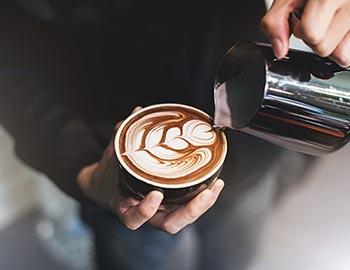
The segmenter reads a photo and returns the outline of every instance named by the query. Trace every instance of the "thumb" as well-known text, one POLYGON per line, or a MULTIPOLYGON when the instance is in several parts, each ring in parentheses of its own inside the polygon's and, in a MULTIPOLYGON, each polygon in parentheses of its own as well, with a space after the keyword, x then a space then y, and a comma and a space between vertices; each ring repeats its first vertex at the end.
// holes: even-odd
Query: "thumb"
POLYGON ((114 133, 116 133, 118 129, 119 129, 123 122, 124 121, 119 121, 114 127, 114 131, 113 129, 114 133))
POLYGON ((114 150, 115 137, 117 132, 121 125, 122 125, 123 121, 119 121, 114 127, 111 138, 109 142, 108 147, 105 149, 104 156, 108 156, 109 157, 114 150))
POLYGON ((135 113, 141 110, 143 108, 140 106, 138 106, 134 108, 132 112, 133 113, 135 113))
MULTIPOLYGON (((117 133, 118 129, 119 129, 123 122, 124 121, 119 121, 114 127, 112 136, 109 143, 107 150, 110 152, 112 148, 114 152, 114 143, 115 137, 117 133)), ((142 107, 140 106, 138 106, 133 109, 132 113, 135 113, 142 109, 142 107)))
POLYGON ((289 21, 290 14, 296 9, 300 7, 302 3, 302 0, 275 0, 271 8, 263 18, 261 21, 261 28, 271 42, 275 55, 279 59, 283 58, 288 53, 289 45, 289 40, 291 32, 289 21))

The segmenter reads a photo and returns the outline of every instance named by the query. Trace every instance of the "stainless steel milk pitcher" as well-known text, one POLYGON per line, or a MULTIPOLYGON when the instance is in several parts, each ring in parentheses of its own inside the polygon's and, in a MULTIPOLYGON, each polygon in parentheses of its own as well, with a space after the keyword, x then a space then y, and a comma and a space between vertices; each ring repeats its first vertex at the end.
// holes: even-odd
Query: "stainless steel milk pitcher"
POLYGON ((270 45, 251 42, 242 42, 230 49, 223 59, 217 71, 215 82, 215 108, 214 127, 219 128, 229 128, 242 131, 264 139, 283 147, 302 152, 317 155, 332 152, 340 148, 349 141, 350 115, 350 80, 346 84, 347 71, 328 58, 322 58, 312 53, 295 50, 290 50, 288 56, 281 60, 277 60, 270 45))

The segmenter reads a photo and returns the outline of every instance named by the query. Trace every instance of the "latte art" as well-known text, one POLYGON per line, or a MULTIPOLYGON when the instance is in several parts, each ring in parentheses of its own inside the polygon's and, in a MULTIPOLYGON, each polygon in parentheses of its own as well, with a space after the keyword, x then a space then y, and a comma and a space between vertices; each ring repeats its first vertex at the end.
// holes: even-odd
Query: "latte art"
POLYGON ((180 183, 195 180, 208 173, 218 162, 222 155, 222 134, 214 131, 210 123, 209 119, 199 114, 195 114, 182 108, 161 108, 138 115, 135 120, 128 123, 123 129, 119 147, 121 156, 125 163, 141 176, 156 182, 180 183))

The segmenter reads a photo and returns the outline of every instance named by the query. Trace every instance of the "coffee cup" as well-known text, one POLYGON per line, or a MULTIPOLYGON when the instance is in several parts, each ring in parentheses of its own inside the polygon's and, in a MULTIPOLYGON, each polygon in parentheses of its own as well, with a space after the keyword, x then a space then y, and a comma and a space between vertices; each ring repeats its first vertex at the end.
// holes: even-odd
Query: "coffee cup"
POLYGON ((141 199, 153 190, 158 190, 164 194, 163 205, 174 204, 182 204, 190 200, 203 190, 211 186, 220 174, 227 152, 227 141, 224 133, 213 129, 211 117, 199 109, 187 105, 166 103, 146 107, 129 116, 122 124, 116 134, 114 143, 116 156, 121 169, 120 178, 122 185, 134 197, 141 199))

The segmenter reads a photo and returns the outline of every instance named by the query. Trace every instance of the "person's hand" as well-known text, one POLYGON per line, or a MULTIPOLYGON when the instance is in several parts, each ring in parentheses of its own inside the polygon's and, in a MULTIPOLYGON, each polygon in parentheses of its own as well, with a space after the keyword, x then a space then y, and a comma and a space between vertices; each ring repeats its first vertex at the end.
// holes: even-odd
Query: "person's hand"
POLYGON ((297 37, 301 39, 319 55, 323 57, 329 57, 343 67, 350 67, 350 0, 275 0, 271 8, 264 17, 261 22, 261 27, 271 42, 277 58, 282 58, 287 54, 289 46, 289 38, 292 33, 297 37), (294 10, 298 10, 302 13, 300 20, 294 20, 294 23, 290 24, 290 15, 294 10))
MULTIPOLYGON (((114 152, 113 138, 105 151, 103 156, 99 162, 89 165, 81 170, 78 177, 78 182, 80 187, 87 196, 101 206, 109 209, 116 214, 125 225, 127 227, 132 230, 136 230, 145 223, 149 223, 159 229, 172 234, 176 233, 189 224, 194 222, 214 204, 224 186, 224 182, 219 178, 211 188, 203 191, 199 194, 187 204, 174 207, 171 211, 162 207, 163 194, 158 191, 152 191, 140 201, 122 194, 119 184, 119 167, 114 152)), ((120 122, 116 127, 116 131, 120 124, 120 122)), ((137 107, 134 111, 139 110, 137 107)))

